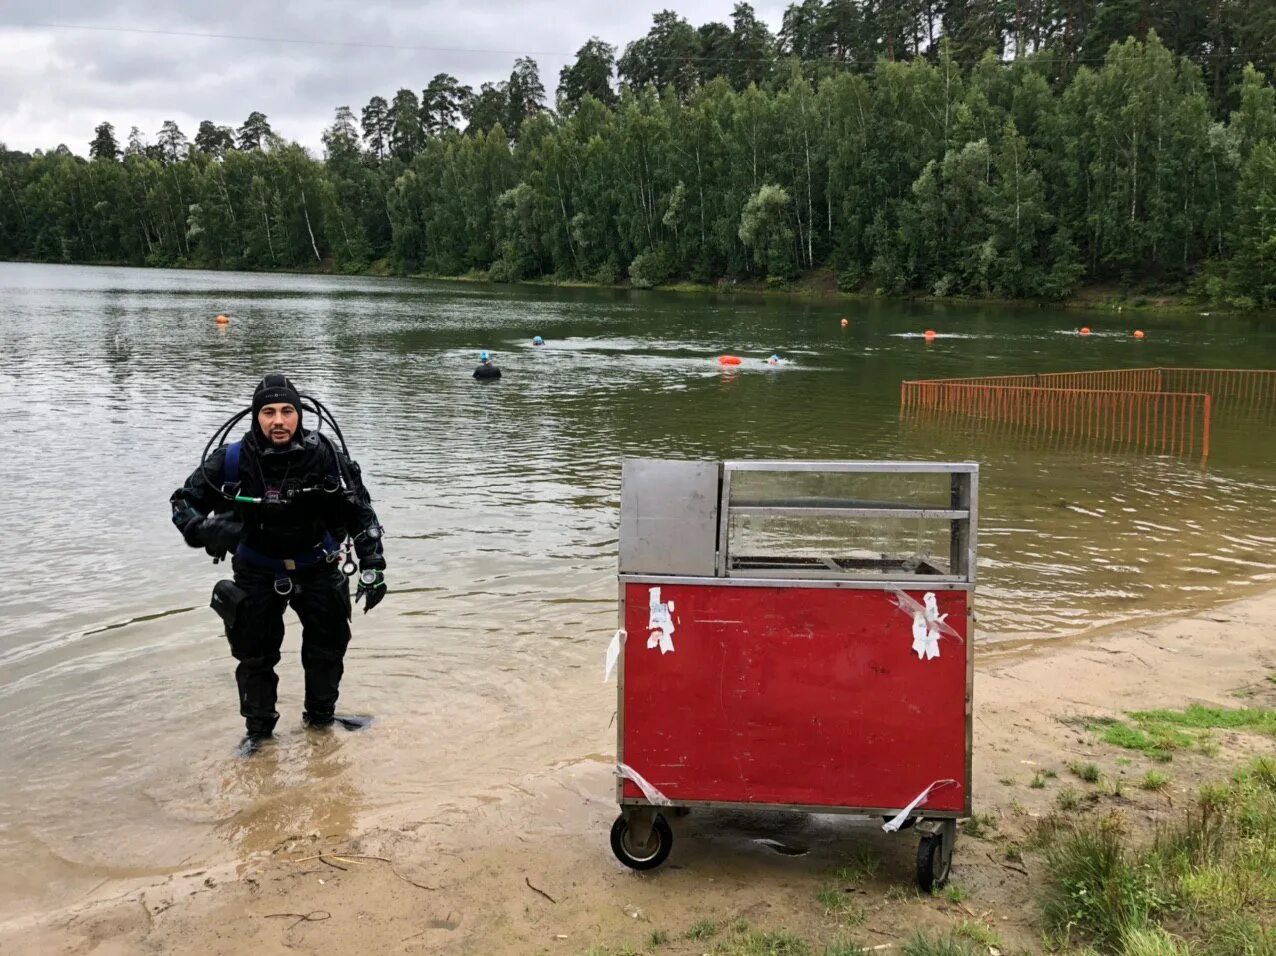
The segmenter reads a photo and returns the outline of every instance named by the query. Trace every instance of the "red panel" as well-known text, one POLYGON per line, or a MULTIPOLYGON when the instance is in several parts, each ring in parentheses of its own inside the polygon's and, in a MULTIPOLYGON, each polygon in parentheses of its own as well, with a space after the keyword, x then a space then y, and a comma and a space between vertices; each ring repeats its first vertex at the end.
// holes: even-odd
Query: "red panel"
MULTIPOLYGON (((894 595, 885 590, 673 585, 661 586, 661 601, 674 601, 673 653, 648 648, 649 585, 627 584, 623 698, 624 761, 671 799, 861 807, 903 808, 936 779, 953 778, 960 784, 934 791, 925 807, 961 812, 966 797, 966 591, 937 591, 938 608, 962 640, 944 635, 938 659, 921 660, 912 649, 912 616, 895 605, 894 595)), ((640 790, 626 780, 625 796, 641 797, 640 790)), ((908 591, 921 604, 925 591, 908 591)))

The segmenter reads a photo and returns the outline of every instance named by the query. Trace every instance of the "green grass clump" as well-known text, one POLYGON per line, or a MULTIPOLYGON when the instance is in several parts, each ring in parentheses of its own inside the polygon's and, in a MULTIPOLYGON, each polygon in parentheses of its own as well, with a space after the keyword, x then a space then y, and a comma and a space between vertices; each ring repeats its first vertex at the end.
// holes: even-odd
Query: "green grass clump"
POLYGON ((1045 778, 1041 772, 1036 772, 1029 784, 1030 788, 1035 789, 1041 789, 1045 787, 1045 778))
POLYGON ((1058 833, 1045 850, 1051 882, 1043 908, 1046 925, 1060 942, 1071 945, 1087 941, 1103 951, 1130 956, 1178 956, 1188 952, 1256 954, 1276 951, 1276 929, 1262 926, 1276 892, 1276 759, 1260 758, 1235 774, 1229 782, 1202 787, 1193 805, 1171 824, 1161 828, 1153 841, 1136 846, 1116 817, 1084 821, 1058 833))
POLYGON ((870 879, 875 875, 880 865, 880 857, 872 850, 864 848, 853 853, 848 862, 835 871, 835 879, 842 882, 855 883, 870 879))
POLYGON ((687 931, 685 935, 687 939, 708 939, 716 936, 719 930, 718 923, 711 919, 705 919, 693 924, 687 931))
POLYGON ((1168 779, 1166 775, 1154 769, 1149 769, 1145 774, 1139 784, 1142 789, 1150 791, 1158 791, 1163 789, 1168 783, 1168 779))
POLYGON ((976 814, 962 822, 962 829, 965 834, 974 838, 984 838, 998 828, 998 820, 990 814, 976 814))
POLYGON ((668 932, 662 929, 657 929, 652 931, 648 943, 649 947, 655 948, 666 944, 671 940, 668 932))
POLYGON ((963 937, 985 947, 1002 947, 1003 943, 998 933, 987 923, 977 920, 965 920, 955 929, 956 935, 963 937))
POLYGON ((825 916, 836 919, 839 923, 852 925, 862 923, 866 917, 865 910, 838 885, 825 883, 817 893, 817 899, 824 909, 825 916))
POLYGON ((761 931, 746 928, 742 930, 734 929, 729 937, 718 942, 711 952, 717 956, 813 956, 812 947, 807 941, 783 930, 773 931, 761 931))
POLYGON ((1133 929, 1126 933, 1122 940, 1119 956, 1191 956, 1191 951, 1185 943, 1177 939, 1160 927, 1146 929, 1133 929))
POLYGON ((1072 761, 1068 766, 1070 771, 1076 776, 1082 780, 1089 783, 1098 783, 1101 777, 1101 772, 1097 765, 1091 762, 1083 763, 1076 761, 1072 761))
POLYGON ((943 896, 949 903, 956 904, 962 903, 968 896, 967 891, 960 884, 954 883, 949 883, 942 891, 943 896))
POLYGON ((1058 792, 1056 802, 1060 810, 1067 812, 1075 811, 1080 805, 1080 798, 1076 790, 1071 787, 1065 787, 1058 792))
POLYGON ((1208 756, 1216 755, 1218 747, 1209 731, 1216 730, 1243 731, 1276 737, 1276 710, 1265 708, 1223 708, 1192 705, 1181 711, 1159 709, 1129 713, 1132 724, 1106 718, 1090 722, 1090 730, 1100 733, 1104 741, 1115 746, 1141 751, 1158 760, 1165 762, 1172 759, 1172 752, 1194 747, 1208 756))
POLYGON ((846 940, 836 940, 826 944, 823 952, 823 956, 865 956, 868 952, 865 948, 852 941, 846 940))
POLYGON ((1247 730, 1276 737, 1276 710, 1263 708, 1217 708, 1194 704, 1182 711, 1158 710, 1134 712, 1129 716, 1142 725, 1161 725, 1180 728, 1247 730))
POLYGON ((1042 909, 1047 925, 1065 940, 1077 933, 1107 949, 1117 949, 1127 930, 1145 927, 1162 902, 1156 891, 1151 875, 1125 844, 1123 832, 1112 818, 1096 822, 1090 821, 1076 828, 1069 837, 1048 849, 1047 857, 1053 885, 1042 909))
POLYGON ((902 951, 905 956, 974 956, 975 950, 967 943, 949 936, 934 936, 919 932, 912 937, 904 946, 902 951))

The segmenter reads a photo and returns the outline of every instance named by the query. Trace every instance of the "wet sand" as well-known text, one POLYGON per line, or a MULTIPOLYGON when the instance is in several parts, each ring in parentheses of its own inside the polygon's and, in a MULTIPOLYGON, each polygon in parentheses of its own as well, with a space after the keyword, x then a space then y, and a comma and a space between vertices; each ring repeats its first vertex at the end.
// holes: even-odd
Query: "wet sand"
MULTIPOLYGON (((966 902, 919 897, 911 891, 916 838, 907 832, 888 836, 873 822, 830 817, 704 811, 674 820, 675 848, 667 865, 646 875, 630 872, 613 859, 606 840, 616 812, 611 766, 614 687, 582 683, 553 709, 579 717, 537 727, 534 714, 523 732, 578 757, 508 780, 491 766, 487 790, 465 796, 427 797, 352 820, 297 813, 304 794, 281 792, 279 814, 299 827, 269 846, 244 838, 237 859, 166 876, 112 878, 54 910, 30 911, 0 923, 0 953, 210 953, 584 952, 594 946, 643 950, 656 930, 670 936, 659 952, 703 953, 712 943, 685 935, 700 920, 735 921, 822 938, 830 932, 830 914, 815 899, 834 871, 866 846, 881 855, 877 875, 848 892, 867 918, 846 933, 861 944, 896 947, 917 927, 948 925, 969 915, 994 925, 1010 950, 1038 951, 1041 943, 1030 900, 1041 876, 1036 860, 1007 865, 996 841, 1012 839, 1053 806, 1062 778, 1039 790, 1027 786, 1036 769, 1065 771, 1068 760, 1092 760, 1130 781, 1123 796, 1103 797, 1127 815, 1151 821, 1171 811, 1176 796, 1245 754, 1270 751, 1270 741, 1224 733, 1219 756, 1180 754, 1167 769, 1173 783, 1166 793, 1148 794, 1134 787, 1146 761, 1117 755, 1079 731, 1074 717, 1119 716, 1127 710, 1201 703, 1229 706, 1276 703, 1276 685, 1264 678, 1276 669, 1276 591, 1149 627, 1018 647, 988 646, 977 656, 974 807, 999 827, 994 837, 959 836, 953 879, 967 890, 966 902)), ((352 739, 313 742, 321 759, 352 739)))

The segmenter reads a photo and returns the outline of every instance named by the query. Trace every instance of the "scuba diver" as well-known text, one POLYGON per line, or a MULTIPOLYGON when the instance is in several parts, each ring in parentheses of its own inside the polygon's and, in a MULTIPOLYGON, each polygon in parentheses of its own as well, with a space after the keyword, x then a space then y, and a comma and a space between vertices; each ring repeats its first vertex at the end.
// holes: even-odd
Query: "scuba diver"
POLYGON ((502 377, 501 369, 491 362, 490 352, 484 350, 480 352, 480 365, 474 370, 473 377, 476 379, 498 379, 502 377))
POLYGON ((246 733, 239 752, 249 756, 271 737, 278 718, 276 667, 284 635, 284 610, 291 604, 302 624, 301 656, 305 686, 303 723, 310 728, 330 728, 335 722, 351 730, 367 725, 368 718, 340 716, 335 712, 352 614, 348 575, 360 572, 355 604, 363 600, 365 613, 381 603, 386 593, 382 531, 356 462, 352 461, 339 427, 322 402, 301 393, 283 373, 271 373, 256 386, 250 407, 234 415, 208 440, 201 463, 170 498, 173 521, 190 547, 203 547, 216 563, 232 554, 233 580, 218 581, 210 604, 223 619, 232 655, 237 661, 236 678, 246 733), (235 425, 249 414, 252 422, 240 441, 225 443, 235 425), (303 411, 316 417, 315 429, 303 427, 303 411), (336 440, 320 429, 329 424, 336 440))

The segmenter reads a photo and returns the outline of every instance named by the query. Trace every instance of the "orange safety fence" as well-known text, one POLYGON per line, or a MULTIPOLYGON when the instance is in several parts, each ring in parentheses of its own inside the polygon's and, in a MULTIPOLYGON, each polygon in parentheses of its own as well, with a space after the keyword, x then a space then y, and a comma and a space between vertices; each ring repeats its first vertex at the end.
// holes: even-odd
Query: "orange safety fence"
POLYGON ((985 433, 1042 436, 1072 436, 1084 439, 1084 444, 1137 447, 1174 455, 1208 457, 1212 414, 1225 410, 1230 413, 1276 413, 1276 370, 1139 368, 1133 369, 1046 373, 909 381, 901 384, 901 418, 913 422, 961 419, 983 423, 985 433))
POLYGON ((1028 386, 1150 392, 1188 392, 1210 394, 1216 410, 1221 406, 1256 409, 1276 409, 1276 370, 1262 369, 1143 368, 1130 369, 1024 374, 930 380, 958 384, 983 385, 1028 386))

